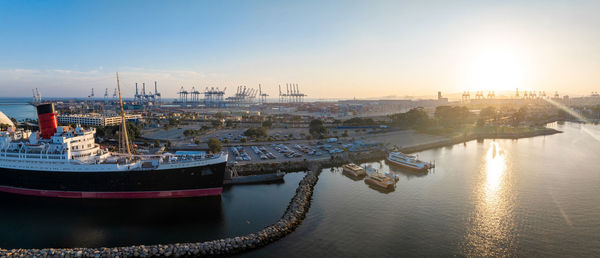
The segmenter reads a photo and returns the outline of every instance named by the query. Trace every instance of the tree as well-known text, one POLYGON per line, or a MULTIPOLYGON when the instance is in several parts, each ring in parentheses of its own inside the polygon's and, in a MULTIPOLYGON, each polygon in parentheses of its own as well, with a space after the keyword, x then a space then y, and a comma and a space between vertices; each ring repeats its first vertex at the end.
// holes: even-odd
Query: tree
POLYGON ((343 124, 346 125, 364 126, 367 125, 374 125, 375 123, 375 121, 371 118, 364 118, 356 117, 344 121, 343 124))
POLYGON ((442 127, 456 127, 463 124, 467 122, 470 114, 469 110, 463 106, 456 106, 452 107, 448 106, 437 106, 434 115, 436 119, 442 127))
POLYGON ((309 133, 315 138, 321 138, 319 137, 328 132, 324 125, 323 121, 322 121, 318 119, 314 119, 310 122, 309 127, 309 133))
POLYGON ((517 126, 522 122, 525 120, 527 113, 527 107, 523 106, 524 107, 518 108, 520 109, 511 116, 513 126, 517 126))
POLYGON ((485 123, 484 119, 480 118, 479 118, 476 123, 476 124, 477 127, 481 127, 485 125, 485 123))
POLYGON ((262 127, 259 127, 255 128, 250 128, 246 130, 243 134, 245 136, 251 137, 252 138, 256 138, 267 137, 267 135, 266 128, 262 127))
MULTIPOLYGON (((103 137, 108 138, 117 136, 117 131, 118 133, 121 129, 121 125, 119 123, 118 125, 108 126, 99 126, 95 127, 96 129, 96 136, 99 137, 103 137)), ((137 137, 138 138, 142 136, 142 130, 141 126, 137 125, 134 123, 130 122, 126 122, 128 137, 130 141, 134 141, 137 137)))
POLYGON ((224 114, 220 112, 218 112, 213 116, 217 119, 220 120, 224 118, 225 118, 224 114))
POLYGON ((415 129, 426 128, 430 123, 430 119, 426 112, 423 108, 419 107, 418 108, 414 108, 405 113, 401 113, 390 115, 389 117, 391 121, 392 125, 399 127, 406 128, 411 128, 415 129))
POLYGON ((209 152, 213 153, 217 153, 221 151, 222 147, 222 146, 221 142, 217 139, 215 138, 210 138, 208 141, 208 146, 209 152))
POLYGON ((348 130, 344 130, 343 135, 342 133, 342 137, 348 137, 348 130))
POLYGON ((180 125, 181 123, 182 122, 178 119, 174 118, 170 118, 169 121, 169 126, 173 127, 176 126, 180 125))
POLYGON ((222 124, 221 120, 211 120, 211 125, 215 128, 216 128, 222 125, 222 124))
POLYGON ((273 123, 271 120, 266 120, 262 122, 262 127, 269 128, 271 128, 273 123))
POLYGON ((136 138, 141 137, 142 133, 141 127, 131 122, 126 122, 127 128, 128 137, 130 141, 134 141, 136 138))
POLYGON ((480 117, 484 119, 487 119, 494 118, 496 114, 496 110, 495 107, 491 106, 487 106, 489 107, 483 108, 480 112, 480 117))

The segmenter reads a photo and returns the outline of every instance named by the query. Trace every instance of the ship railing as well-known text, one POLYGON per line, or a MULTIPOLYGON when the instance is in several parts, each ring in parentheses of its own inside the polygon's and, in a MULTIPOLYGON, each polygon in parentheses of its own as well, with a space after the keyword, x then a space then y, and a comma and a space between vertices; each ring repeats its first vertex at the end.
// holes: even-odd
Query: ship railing
MULTIPOLYGON (((173 157, 178 159, 179 162, 184 161, 196 161, 216 159, 221 158, 226 153, 221 152, 217 154, 198 155, 182 154, 174 154, 170 153, 162 154, 144 154, 146 155, 137 154, 132 156, 142 159, 168 159, 173 157), (179 159, 183 157, 185 159, 179 159)), ((114 153, 110 152, 111 156, 123 157, 127 157, 129 154, 119 153, 114 153)))

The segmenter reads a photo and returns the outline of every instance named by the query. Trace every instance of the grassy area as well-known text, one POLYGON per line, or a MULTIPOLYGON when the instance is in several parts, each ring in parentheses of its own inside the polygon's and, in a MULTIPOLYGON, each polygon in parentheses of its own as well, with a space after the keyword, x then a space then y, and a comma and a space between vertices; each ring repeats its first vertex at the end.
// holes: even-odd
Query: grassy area
POLYGON ((544 127, 523 127, 501 126, 483 126, 481 127, 473 127, 470 133, 481 134, 514 134, 529 133, 537 131, 547 129, 544 127))
POLYGON ((512 135, 529 134, 546 130, 549 130, 543 126, 530 127, 526 126, 522 126, 516 127, 504 125, 492 126, 485 126, 466 125, 456 128, 447 128, 441 127, 418 130, 421 133, 440 136, 451 137, 478 135, 512 135))

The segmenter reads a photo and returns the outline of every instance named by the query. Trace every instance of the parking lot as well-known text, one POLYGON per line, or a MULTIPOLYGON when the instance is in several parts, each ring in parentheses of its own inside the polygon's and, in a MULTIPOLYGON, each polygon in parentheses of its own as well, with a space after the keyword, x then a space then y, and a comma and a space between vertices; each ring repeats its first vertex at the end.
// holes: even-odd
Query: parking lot
POLYGON ((365 148, 373 147, 373 145, 364 144, 359 142, 351 143, 325 142, 327 143, 284 143, 255 145, 235 146, 227 147, 231 161, 242 163, 257 162, 277 162, 303 160, 328 159, 333 155, 340 155, 346 152, 350 152, 362 150, 365 148))

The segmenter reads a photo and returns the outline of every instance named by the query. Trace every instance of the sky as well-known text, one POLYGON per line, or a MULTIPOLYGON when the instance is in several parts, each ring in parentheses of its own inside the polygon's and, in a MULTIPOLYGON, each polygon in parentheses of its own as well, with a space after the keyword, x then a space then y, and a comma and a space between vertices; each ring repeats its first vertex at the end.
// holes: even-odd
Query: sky
POLYGON ((100 98, 108 87, 110 96, 116 85, 115 72, 119 72, 123 95, 132 97, 136 82, 150 84, 157 80, 162 97, 175 97, 180 88, 227 87, 227 95, 233 94, 235 86, 259 87, 273 98, 278 94, 278 86, 296 82, 310 98, 365 98, 419 96, 434 96, 439 91, 446 93, 481 90, 541 90, 566 94, 581 95, 600 90, 600 1, 267 1, 0 1, 0 97, 30 96, 32 88, 38 88, 44 97, 87 97, 92 87, 100 98))

